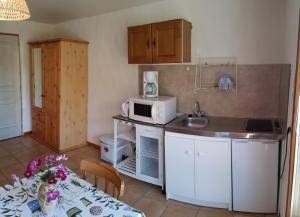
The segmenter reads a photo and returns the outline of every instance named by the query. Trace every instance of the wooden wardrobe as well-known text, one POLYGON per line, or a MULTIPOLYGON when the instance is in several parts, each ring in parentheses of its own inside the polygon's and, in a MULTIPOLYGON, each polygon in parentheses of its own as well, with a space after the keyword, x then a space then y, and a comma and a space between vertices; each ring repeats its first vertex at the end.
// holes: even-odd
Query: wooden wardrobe
POLYGON ((70 150, 87 144, 87 95, 88 73, 88 42, 84 41, 61 39, 53 39, 53 40, 30 42, 31 72, 31 90, 32 112, 32 136, 39 141, 54 150, 60 152, 70 150))

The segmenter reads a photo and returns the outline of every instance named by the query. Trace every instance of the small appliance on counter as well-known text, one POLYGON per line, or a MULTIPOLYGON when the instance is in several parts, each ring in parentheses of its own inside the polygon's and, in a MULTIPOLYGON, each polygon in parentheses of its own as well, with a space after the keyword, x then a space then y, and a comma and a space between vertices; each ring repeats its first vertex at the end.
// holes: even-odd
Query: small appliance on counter
POLYGON ((129 117, 129 99, 128 99, 122 103, 122 116, 127 117, 129 117))
POLYGON ((129 118, 135 120, 148 123, 155 124, 166 124, 176 118, 176 97, 164 96, 160 96, 156 98, 146 98, 143 96, 137 96, 139 97, 134 97, 130 98, 129 109, 129 118))
POLYGON ((144 97, 148 97, 153 98, 158 97, 158 72, 156 71, 144 71, 143 76, 143 93, 144 97))

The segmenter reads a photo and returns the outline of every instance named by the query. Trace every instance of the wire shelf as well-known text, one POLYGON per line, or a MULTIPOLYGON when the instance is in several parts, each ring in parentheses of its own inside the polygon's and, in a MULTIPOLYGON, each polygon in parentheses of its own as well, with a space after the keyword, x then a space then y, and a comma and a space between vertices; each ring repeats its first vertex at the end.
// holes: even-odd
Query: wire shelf
POLYGON ((135 143, 136 143, 136 135, 135 128, 132 128, 131 130, 124 132, 118 135, 117 137, 121 139, 135 143))
POLYGON ((194 92, 197 93, 203 90, 214 90, 218 92, 229 94, 237 94, 237 88, 238 84, 237 83, 238 79, 237 68, 237 62, 235 57, 206 57, 204 58, 199 58, 199 62, 196 66, 195 78, 194 83, 194 92), (218 82, 222 75, 227 75, 231 77, 234 83, 233 88, 225 90, 223 89, 219 89, 218 82))
POLYGON ((131 156, 120 162, 117 166, 118 171, 124 174, 132 177, 136 177, 136 156, 134 155, 132 156, 131 156))

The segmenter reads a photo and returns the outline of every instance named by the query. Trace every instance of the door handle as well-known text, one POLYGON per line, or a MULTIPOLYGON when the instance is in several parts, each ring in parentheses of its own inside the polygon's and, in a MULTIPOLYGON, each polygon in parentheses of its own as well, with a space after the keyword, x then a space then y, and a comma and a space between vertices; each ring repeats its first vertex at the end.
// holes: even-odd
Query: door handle
POLYGON ((190 151, 186 150, 185 153, 186 155, 190 155, 192 153, 190 151))
POLYGON ((156 40, 153 40, 152 43, 152 44, 155 49, 156 45, 156 40))

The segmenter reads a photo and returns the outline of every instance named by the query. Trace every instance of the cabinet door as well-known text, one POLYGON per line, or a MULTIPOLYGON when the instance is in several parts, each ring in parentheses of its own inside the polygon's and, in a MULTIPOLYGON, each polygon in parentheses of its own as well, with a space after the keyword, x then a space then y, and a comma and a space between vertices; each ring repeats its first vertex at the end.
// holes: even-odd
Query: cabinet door
POLYGON ((183 62, 182 55, 182 48, 183 46, 182 41, 183 37, 182 30, 182 20, 173 20, 171 21, 161 22, 152 24, 152 36, 153 58, 153 63, 172 63, 183 62))
POLYGON ((58 114, 59 92, 59 84, 58 86, 59 78, 58 80, 59 72, 59 43, 54 43, 52 44, 48 44, 43 46, 42 53, 43 78, 43 107, 45 111, 45 142, 49 145, 57 149, 58 147, 58 114))
POLYGON ((151 25, 149 24, 150 25, 146 25, 131 27, 128 28, 128 64, 133 64, 152 63, 152 59, 151 42, 150 36, 151 38, 151 25))
POLYGON ((44 142, 45 134, 45 115, 43 107, 44 107, 43 98, 43 93, 42 89, 43 85, 43 81, 42 58, 42 50, 41 45, 35 45, 31 47, 31 87, 32 117, 32 136, 38 140, 42 142, 44 142))
POLYGON ((233 140, 232 147, 232 158, 233 202, 233 209, 236 211, 254 212, 265 213, 275 213, 277 210, 278 170, 278 160, 279 145, 278 141, 241 140, 233 140))
POLYGON ((137 135, 136 140, 137 144, 136 148, 137 158, 137 176, 141 179, 153 184, 155 184, 163 186, 163 130, 160 128, 148 126, 136 125, 136 131, 137 135))
POLYGON ((214 204, 215 207, 220 206, 220 208, 227 208, 231 203, 231 165, 230 161, 231 157, 230 151, 231 145, 230 140, 226 141, 222 141, 218 140, 217 141, 209 140, 208 141, 202 140, 195 140, 195 174, 196 200, 202 201, 214 204))
POLYGON ((195 179, 194 172, 194 142, 192 139, 188 139, 179 137, 170 136, 166 135, 165 140, 165 152, 166 174, 166 188, 167 194, 173 194, 184 197, 189 198, 195 198, 194 177, 195 179))

